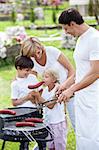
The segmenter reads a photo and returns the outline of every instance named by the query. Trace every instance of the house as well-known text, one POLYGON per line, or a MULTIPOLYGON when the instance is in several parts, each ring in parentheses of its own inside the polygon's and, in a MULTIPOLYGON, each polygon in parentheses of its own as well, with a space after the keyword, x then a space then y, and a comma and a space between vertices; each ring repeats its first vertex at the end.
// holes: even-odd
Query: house
POLYGON ((88 16, 88 9, 89 1, 91 0, 69 0, 70 7, 77 8, 80 13, 84 16, 88 16))

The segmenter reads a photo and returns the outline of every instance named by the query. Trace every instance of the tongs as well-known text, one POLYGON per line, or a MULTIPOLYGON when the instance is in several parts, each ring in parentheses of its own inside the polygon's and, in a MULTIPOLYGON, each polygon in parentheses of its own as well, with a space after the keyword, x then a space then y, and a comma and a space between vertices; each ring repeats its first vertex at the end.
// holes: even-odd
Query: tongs
POLYGON ((42 103, 38 104, 37 108, 40 109, 40 108, 47 107, 45 104, 52 102, 56 102, 57 104, 57 100, 58 98, 57 97, 53 97, 53 98, 42 103))

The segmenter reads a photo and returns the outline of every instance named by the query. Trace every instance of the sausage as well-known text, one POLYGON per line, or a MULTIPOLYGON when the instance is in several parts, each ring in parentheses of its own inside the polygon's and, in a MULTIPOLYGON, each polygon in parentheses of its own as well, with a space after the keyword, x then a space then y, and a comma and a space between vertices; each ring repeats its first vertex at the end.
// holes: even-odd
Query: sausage
POLYGON ((16 127, 23 127, 27 126, 31 127, 35 127, 35 123, 31 122, 16 122, 16 127))
POLYGON ((41 118, 26 118, 25 121, 28 122, 41 123, 43 123, 43 119, 41 118))
POLYGON ((3 109, 5 110, 0 110, 0 114, 5 114, 16 115, 16 112, 13 110, 7 109, 3 109))
POLYGON ((28 88, 31 89, 35 89, 39 87, 43 84, 44 84, 44 81, 40 81, 42 82, 38 82, 37 84, 33 85, 28 85, 28 88))

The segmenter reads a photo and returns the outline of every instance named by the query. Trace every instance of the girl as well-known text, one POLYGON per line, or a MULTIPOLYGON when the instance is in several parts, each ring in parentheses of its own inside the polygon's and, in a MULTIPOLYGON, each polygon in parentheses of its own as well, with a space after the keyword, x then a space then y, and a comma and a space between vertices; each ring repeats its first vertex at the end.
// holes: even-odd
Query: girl
MULTIPOLYGON (((56 100, 45 104, 47 107, 44 107, 44 123, 49 126, 54 135, 52 135, 53 137, 53 141, 49 142, 48 143, 48 149, 51 150, 66 150, 66 142, 67 128, 64 109, 64 104, 62 103, 57 103, 57 101, 56 100)), ((42 97, 40 97, 40 94, 36 92, 34 92, 34 97, 35 95, 37 100, 38 98, 39 103, 42 103, 52 99, 55 98, 55 93, 59 85, 58 82, 59 77, 58 76, 57 72, 51 69, 49 69, 45 71, 43 77, 44 82, 46 87, 45 88, 42 94, 42 97)))

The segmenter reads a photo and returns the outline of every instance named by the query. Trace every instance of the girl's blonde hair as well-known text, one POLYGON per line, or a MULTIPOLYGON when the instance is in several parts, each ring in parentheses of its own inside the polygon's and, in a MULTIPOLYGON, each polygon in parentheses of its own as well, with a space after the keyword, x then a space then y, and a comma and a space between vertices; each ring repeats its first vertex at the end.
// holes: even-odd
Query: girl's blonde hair
POLYGON ((57 83, 58 82, 59 84, 59 75, 57 71, 58 70, 53 70, 51 67, 50 69, 46 69, 43 74, 44 75, 46 73, 50 75, 55 81, 57 83))
POLYGON ((29 57, 33 56, 33 53, 34 55, 37 47, 38 47, 42 49, 43 47, 43 46, 40 42, 36 37, 30 37, 26 39, 21 43, 21 50, 20 51, 21 55, 29 57))

